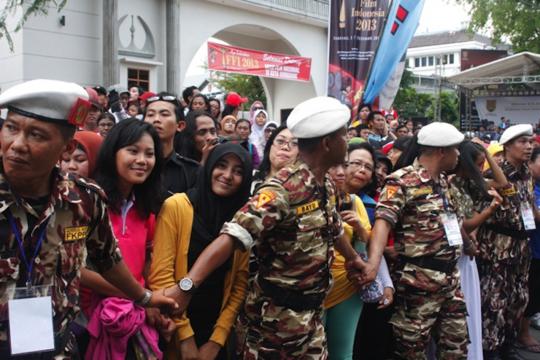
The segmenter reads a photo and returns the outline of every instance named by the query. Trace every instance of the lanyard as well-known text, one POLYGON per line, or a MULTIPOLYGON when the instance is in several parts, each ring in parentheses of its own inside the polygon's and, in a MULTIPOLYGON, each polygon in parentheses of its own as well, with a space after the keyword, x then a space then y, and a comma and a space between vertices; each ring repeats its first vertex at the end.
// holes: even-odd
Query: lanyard
POLYGON ((435 183, 436 192, 438 193, 441 198, 443 202, 443 206, 446 213, 450 212, 449 211, 449 204, 448 200, 446 196, 442 190, 442 187, 440 183, 435 183))
POLYGON ((41 245, 44 239, 49 218, 47 219, 41 224, 37 243, 32 257, 29 263, 26 255, 23 243, 22 235, 18 228, 9 208, 6 212, 6 216, 10 224, 13 233, 17 240, 22 260, 23 260, 26 266, 27 273, 26 284, 27 288, 30 288, 32 284, 32 275, 33 265, 41 247, 41 245))

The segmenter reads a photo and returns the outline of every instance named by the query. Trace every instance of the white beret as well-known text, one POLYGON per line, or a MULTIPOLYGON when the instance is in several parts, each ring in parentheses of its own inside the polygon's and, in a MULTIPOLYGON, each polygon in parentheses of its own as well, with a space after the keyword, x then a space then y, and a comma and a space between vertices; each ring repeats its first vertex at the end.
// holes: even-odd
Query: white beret
POLYGON ((460 144, 465 138, 464 134, 458 131, 456 127, 448 123, 440 122, 433 122, 421 128, 417 135, 418 139, 418 144, 421 145, 435 147, 448 147, 460 144))
POLYGON ((8 89, 0 95, 0 108, 5 108, 21 115, 56 124, 78 126, 82 125, 91 106, 88 93, 84 88, 74 83, 52 80, 37 79, 25 82, 14 86, 8 89))
POLYGON ((322 96, 309 99, 297 105, 290 114, 287 120, 287 125, 293 135, 298 138, 313 138, 327 135, 345 126, 350 118, 350 109, 346 106, 340 103, 337 99, 329 97, 322 96))
POLYGON ((531 136, 533 135, 533 129, 531 124, 517 124, 519 125, 514 125, 509 127, 504 131, 499 140, 499 143, 502 145, 520 136, 526 135, 531 136))

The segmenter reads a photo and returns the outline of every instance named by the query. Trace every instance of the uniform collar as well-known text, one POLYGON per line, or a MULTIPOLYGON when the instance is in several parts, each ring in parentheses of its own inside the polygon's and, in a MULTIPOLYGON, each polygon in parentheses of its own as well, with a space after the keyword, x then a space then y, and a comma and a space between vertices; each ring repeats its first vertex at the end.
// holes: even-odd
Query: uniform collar
POLYGON ((426 168, 422 165, 420 163, 417 157, 415 159, 412 166, 417 172, 421 181, 421 182, 425 183, 429 182, 433 180, 430 175, 426 168))
POLYGON ((76 204, 80 203, 81 199, 79 193, 75 190, 76 176, 74 175, 61 172, 58 167, 54 168, 51 174, 52 178, 50 198, 47 206, 42 214, 37 214, 33 208, 22 198, 15 196, 11 190, 8 182, 4 175, 3 167, 0 159, 0 213, 2 213, 13 204, 23 207, 25 211, 31 214, 37 218, 48 218, 54 211, 55 206, 63 204, 64 202, 76 204))

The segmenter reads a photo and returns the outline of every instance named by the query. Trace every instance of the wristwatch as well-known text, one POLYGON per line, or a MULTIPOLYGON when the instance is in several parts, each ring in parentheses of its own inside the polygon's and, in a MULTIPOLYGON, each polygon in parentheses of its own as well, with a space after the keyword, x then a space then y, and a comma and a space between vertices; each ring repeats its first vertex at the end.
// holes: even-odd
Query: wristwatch
POLYGON ((145 291, 144 296, 140 299, 134 302, 135 304, 140 306, 143 307, 147 307, 151 299, 153 294, 151 290, 145 289, 145 291))
POLYGON ((178 283, 178 287, 184 292, 189 293, 196 289, 193 282, 191 278, 187 277, 183 277, 178 283))

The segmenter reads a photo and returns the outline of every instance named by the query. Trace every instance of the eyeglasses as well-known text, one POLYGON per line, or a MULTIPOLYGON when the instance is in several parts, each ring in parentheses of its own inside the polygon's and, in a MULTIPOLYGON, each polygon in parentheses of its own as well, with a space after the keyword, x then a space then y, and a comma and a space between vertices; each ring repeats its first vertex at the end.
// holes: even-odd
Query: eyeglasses
POLYGON ((299 147, 298 146, 298 141, 295 139, 290 140, 290 141, 283 138, 276 138, 273 144, 281 148, 285 145, 290 149, 299 147))
POLYGON ((368 171, 373 172, 374 168, 373 165, 360 161, 348 161, 350 162, 346 162, 345 165, 346 167, 350 167, 356 169, 364 169, 368 171))
POLYGON ((154 96, 147 99, 147 103, 149 103, 157 101, 161 101, 174 102, 176 105, 178 101, 176 97, 171 95, 165 95, 161 96, 157 95, 158 96, 154 96))

